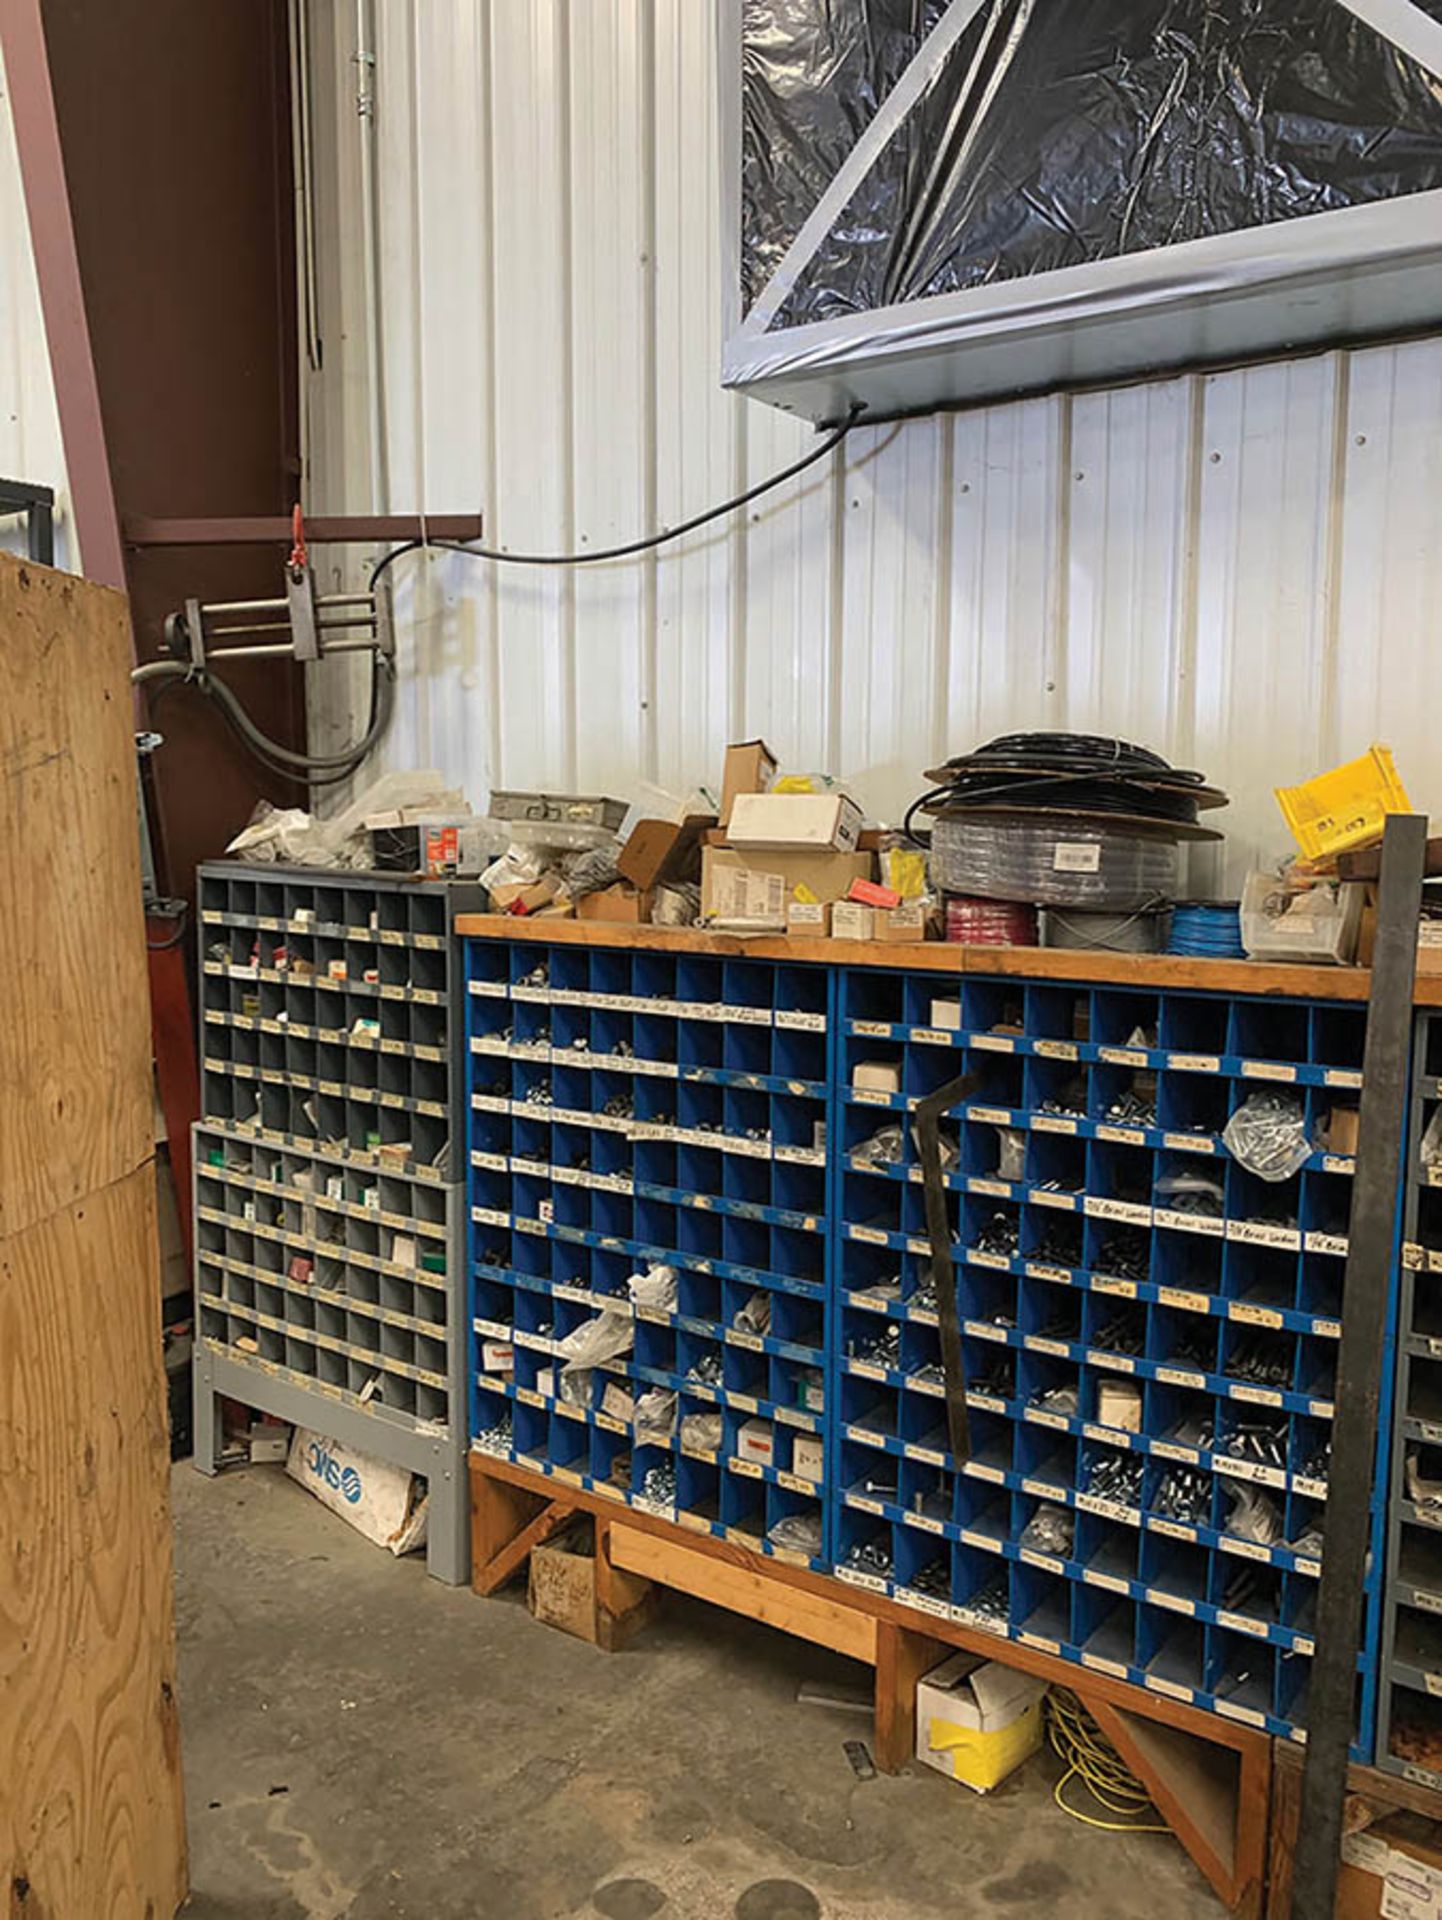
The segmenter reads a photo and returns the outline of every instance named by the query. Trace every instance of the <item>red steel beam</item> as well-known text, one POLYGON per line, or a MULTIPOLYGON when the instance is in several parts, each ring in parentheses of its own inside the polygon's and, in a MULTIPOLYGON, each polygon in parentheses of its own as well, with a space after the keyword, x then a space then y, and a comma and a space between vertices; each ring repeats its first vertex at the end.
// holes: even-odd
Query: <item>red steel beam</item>
MULTIPOLYGON (((292 541, 292 525, 289 517, 160 517, 127 515, 122 526, 126 546, 140 548, 246 545, 292 541)), ((306 517, 306 539, 311 544, 387 542, 396 543, 423 538, 459 542, 478 541, 483 535, 482 515, 475 513, 420 517, 403 515, 306 517)))
POLYGON ((86 577, 124 591, 127 586, 119 524, 69 198, 63 154, 39 0, 0 0, 0 51, 4 59, 66 463, 68 484, 81 560, 86 577))

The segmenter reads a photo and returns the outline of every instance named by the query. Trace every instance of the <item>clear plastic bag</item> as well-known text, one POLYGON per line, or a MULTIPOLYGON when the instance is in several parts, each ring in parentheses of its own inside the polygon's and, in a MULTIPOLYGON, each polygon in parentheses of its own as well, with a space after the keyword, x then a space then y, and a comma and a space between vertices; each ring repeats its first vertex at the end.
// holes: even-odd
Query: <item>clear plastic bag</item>
POLYGON ((1012 1182, 1021 1180, 1024 1176, 1024 1169, 1027 1135, 1023 1130, 1009 1127, 998 1127, 998 1160, 996 1176, 1000 1180, 1012 1182))
POLYGON ((700 1453, 715 1451, 723 1442, 723 1416, 718 1413, 686 1414, 681 1420, 680 1435, 682 1447, 700 1453))
POLYGON ((905 1137, 903 1128, 899 1125, 889 1125, 881 1129, 868 1140, 858 1145, 853 1151, 853 1158, 866 1160, 879 1165, 897 1165, 905 1158, 905 1137))
POLYGON ((733 1324, 737 1330, 763 1336, 769 1333, 771 1324, 771 1296, 763 1289, 756 1289, 737 1313, 733 1324))
POLYGON ((670 1312, 677 1308, 677 1271, 668 1265, 656 1264, 644 1271, 631 1274, 627 1281, 629 1295, 634 1305, 670 1312))
POLYGON ((1231 1503, 1225 1531, 1238 1538, 1270 1546, 1283 1538, 1282 1519, 1276 1503, 1264 1492, 1248 1483, 1225 1480, 1224 1485, 1231 1503))
POLYGON ((1070 1510, 1048 1502, 1042 1502, 1018 1538, 1020 1547, 1064 1558, 1070 1557, 1074 1538, 1075 1518, 1070 1510))
POLYGON ((768 1532, 767 1538, 773 1546, 812 1558, 820 1554, 822 1547, 822 1523, 819 1513, 797 1513, 780 1518, 768 1532))
POLYGON ((596 1367, 629 1352, 634 1344, 634 1322, 630 1314, 609 1310, 581 1324, 558 1343, 557 1354, 565 1363, 565 1373, 596 1367))
POLYGON ((1221 1217, 1225 1208, 1225 1191, 1221 1182, 1199 1173, 1179 1173, 1162 1177, 1155 1182, 1154 1197, 1158 1205, 1179 1212, 1193 1213, 1205 1217, 1221 1217))
POLYGON ((668 1444, 673 1436, 676 1426, 678 1397, 675 1392, 662 1389, 649 1389, 636 1401, 634 1412, 634 1433, 637 1443, 668 1444))
POLYGON ((1303 1105, 1295 1095, 1275 1092, 1253 1093, 1233 1112, 1222 1134, 1225 1145, 1240 1165, 1261 1179, 1275 1183, 1287 1180, 1299 1170, 1311 1153, 1303 1105))

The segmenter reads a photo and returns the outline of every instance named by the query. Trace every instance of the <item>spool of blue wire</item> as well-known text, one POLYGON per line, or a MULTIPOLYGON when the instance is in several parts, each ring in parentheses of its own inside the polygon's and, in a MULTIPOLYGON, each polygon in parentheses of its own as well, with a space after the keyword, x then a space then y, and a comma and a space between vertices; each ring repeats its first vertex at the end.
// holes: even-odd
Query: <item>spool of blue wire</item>
POLYGON ((1167 951, 1175 955, 1204 958, 1244 958, 1245 954, 1241 939, 1239 902, 1177 902, 1173 909, 1170 938, 1167 951))

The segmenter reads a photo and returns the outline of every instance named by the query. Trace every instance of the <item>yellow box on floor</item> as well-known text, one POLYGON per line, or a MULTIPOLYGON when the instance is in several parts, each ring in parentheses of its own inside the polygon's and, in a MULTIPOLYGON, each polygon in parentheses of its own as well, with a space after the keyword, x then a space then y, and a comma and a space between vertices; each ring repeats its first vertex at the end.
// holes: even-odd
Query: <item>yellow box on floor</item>
POLYGON ((1040 1747, 1042 1738, 1042 1701, 1046 1683, 970 1653, 960 1651, 923 1677, 917 1684, 917 1759, 979 1792, 991 1791, 1040 1747))

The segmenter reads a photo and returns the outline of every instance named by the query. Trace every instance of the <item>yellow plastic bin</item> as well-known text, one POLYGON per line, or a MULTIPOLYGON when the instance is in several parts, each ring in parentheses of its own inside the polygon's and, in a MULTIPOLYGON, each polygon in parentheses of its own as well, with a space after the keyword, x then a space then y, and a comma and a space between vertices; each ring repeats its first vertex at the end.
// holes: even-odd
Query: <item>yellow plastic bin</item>
POLYGON ((1387 814, 1411 812, 1409 799, 1397 772, 1390 749, 1374 744, 1365 755, 1293 788, 1275 789, 1277 801, 1304 855, 1311 860, 1319 860, 1380 839, 1387 814))

